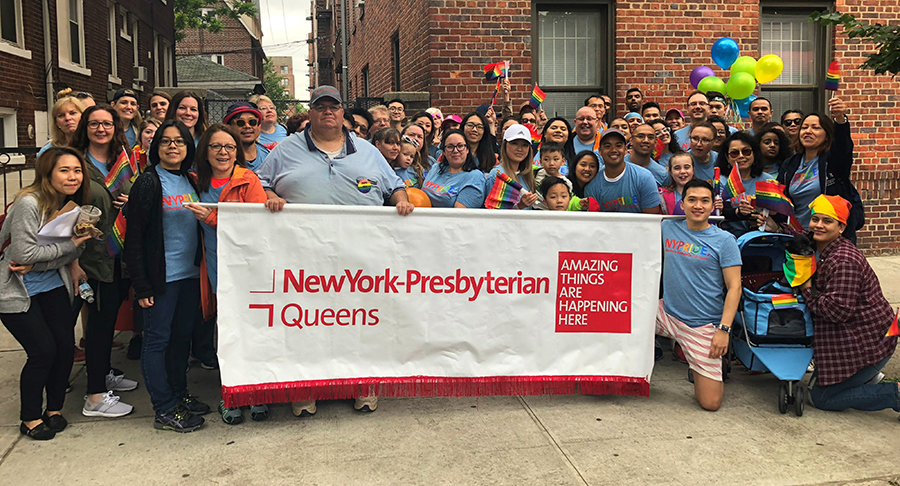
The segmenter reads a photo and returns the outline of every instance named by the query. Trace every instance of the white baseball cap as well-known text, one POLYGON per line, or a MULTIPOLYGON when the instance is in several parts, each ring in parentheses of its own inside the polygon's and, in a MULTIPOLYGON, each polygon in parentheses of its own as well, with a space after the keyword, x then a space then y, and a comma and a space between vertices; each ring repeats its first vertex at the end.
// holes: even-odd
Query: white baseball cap
POLYGON ((527 127, 521 124, 514 124, 509 127, 505 132, 503 138, 504 141, 509 142, 516 140, 524 140, 531 143, 531 135, 527 127))

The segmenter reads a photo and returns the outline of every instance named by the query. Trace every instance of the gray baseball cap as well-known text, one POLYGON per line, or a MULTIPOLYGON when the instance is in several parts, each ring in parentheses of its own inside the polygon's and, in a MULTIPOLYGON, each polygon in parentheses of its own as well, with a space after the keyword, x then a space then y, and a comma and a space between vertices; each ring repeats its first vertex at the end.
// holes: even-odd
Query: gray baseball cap
POLYGON ((316 103, 319 100, 323 98, 331 98, 337 102, 337 103, 342 104, 343 102, 340 95, 338 91, 335 87, 327 85, 323 85, 316 88, 312 93, 310 101, 311 105, 316 103))

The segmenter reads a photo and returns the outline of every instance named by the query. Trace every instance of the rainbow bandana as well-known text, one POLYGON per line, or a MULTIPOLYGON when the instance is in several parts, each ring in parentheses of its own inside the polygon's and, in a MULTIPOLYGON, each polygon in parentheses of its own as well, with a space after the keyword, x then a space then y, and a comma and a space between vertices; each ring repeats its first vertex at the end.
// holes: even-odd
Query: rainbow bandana
POLYGON ((804 283, 812 277, 816 270, 816 262, 815 255, 799 255, 786 252, 786 260, 783 266, 784 274, 788 282, 791 287, 798 287, 804 283))
POLYGON ((808 205, 811 210, 811 214, 819 214, 828 216, 844 224, 846 224, 849 217, 851 205, 847 200, 839 196, 820 195, 808 205))

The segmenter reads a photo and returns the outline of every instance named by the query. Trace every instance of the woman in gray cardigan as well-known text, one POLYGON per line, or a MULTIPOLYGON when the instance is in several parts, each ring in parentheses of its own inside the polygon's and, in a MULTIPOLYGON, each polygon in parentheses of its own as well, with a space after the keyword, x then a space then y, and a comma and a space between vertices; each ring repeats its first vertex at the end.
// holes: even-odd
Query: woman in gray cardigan
POLYGON ((84 182, 86 168, 84 160, 76 150, 63 147, 53 147, 44 152, 37 161, 34 182, 19 192, 0 230, 0 242, 9 243, 0 257, 0 320, 26 351, 27 359, 20 377, 21 421, 20 432, 36 440, 49 440, 66 427, 67 421, 61 416, 69 376, 73 363, 75 314, 72 306, 76 282, 85 275, 76 262, 88 237, 57 238, 58 242, 39 244, 38 233, 52 215, 71 200, 80 205, 89 200, 89 188, 84 182), (42 413, 44 390, 47 397, 46 411, 42 413))

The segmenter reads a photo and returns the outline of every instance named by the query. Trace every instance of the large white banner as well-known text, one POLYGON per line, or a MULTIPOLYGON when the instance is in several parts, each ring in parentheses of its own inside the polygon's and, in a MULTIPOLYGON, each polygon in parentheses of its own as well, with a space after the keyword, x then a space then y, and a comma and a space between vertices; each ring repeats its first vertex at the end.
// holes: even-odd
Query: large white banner
POLYGON ((397 216, 395 208, 303 205, 287 205, 282 213, 270 214, 259 204, 220 204, 218 224, 218 348, 224 397, 228 405, 352 397, 374 393, 380 396, 460 396, 509 394, 588 393, 648 394, 661 263, 660 218, 644 215, 496 210, 418 209, 408 217, 397 216))

